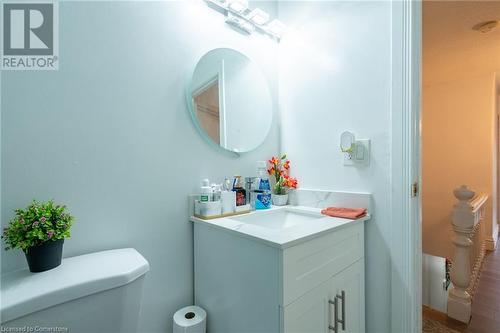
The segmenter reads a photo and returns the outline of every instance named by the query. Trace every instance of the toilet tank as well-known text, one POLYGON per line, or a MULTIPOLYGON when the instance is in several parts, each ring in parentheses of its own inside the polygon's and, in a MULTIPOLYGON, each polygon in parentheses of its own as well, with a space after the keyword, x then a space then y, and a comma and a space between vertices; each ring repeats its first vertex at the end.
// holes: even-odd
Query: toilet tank
POLYGON ((64 259, 61 265, 54 269, 39 273, 31 273, 26 269, 4 274, 1 278, 0 316, 2 327, 23 328, 27 331, 66 332, 136 332, 139 316, 144 276, 149 269, 149 265, 145 258, 134 249, 127 248, 98 252, 64 259))

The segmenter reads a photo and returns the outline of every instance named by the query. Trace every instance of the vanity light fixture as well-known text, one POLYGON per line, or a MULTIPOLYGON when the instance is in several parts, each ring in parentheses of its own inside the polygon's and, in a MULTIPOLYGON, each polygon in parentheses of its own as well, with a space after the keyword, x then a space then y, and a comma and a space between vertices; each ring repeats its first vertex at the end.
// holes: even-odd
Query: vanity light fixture
POLYGON ((210 1, 216 3, 222 6, 226 6, 226 8, 229 3, 229 0, 212 0, 214 1, 210 1))
POLYGON ((232 11, 233 10, 238 13, 243 13, 248 7, 248 1, 246 0, 233 0, 229 2, 229 7, 232 11))
POLYGON ((254 31, 258 31, 267 35, 279 42, 287 27, 280 21, 275 19, 270 22, 270 15, 259 7, 252 10, 248 8, 248 0, 204 0, 208 5, 210 7, 226 15, 226 20, 225 22, 243 33, 250 34, 254 31))
POLYGON ((257 8, 253 10, 252 10, 248 16, 250 20, 254 23, 258 25, 263 25, 269 21, 269 14, 266 12, 258 8, 257 8))
POLYGON ((275 19, 269 23, 266 27, 266 29, 267 31, 275 36, 282 36, 284 33, 286 29, 286 26, 280 21, 276 19, 275 19))
POLYGON ((225 22, 240 31, 247 34, 250 34, 255 30, 253 25, 247 21, 229 12, 226 17, 226 21, 225 22))

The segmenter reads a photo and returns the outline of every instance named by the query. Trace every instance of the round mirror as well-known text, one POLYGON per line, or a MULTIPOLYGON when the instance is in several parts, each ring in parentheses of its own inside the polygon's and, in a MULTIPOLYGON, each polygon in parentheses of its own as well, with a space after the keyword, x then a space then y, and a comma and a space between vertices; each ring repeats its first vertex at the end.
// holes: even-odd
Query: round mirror
POLYGON ((248 152, 258 147, 265 139, 271 127, 272 119, 272 102, 267 81, 258 66, 242 53, 229 48, 218 48, 210 51, 201 57, 195 68, 190 86, 188 90, 188 99, 193 118, 199 131, 203 136, 222 148, 235 152, 248 152))
POLYGON ((342 153, 343 152, 352 152, 353 146, 355 142, 355 137, 353 133, 346 131, 341 134, 341 138, 340 143, 342 153))

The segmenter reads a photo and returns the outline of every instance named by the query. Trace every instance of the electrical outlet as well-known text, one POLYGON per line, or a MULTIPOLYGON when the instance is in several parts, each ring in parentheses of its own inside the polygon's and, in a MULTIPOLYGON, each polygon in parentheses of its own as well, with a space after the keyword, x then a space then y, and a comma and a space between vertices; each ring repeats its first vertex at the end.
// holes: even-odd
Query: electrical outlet
POLYGON ((346 166, 365 166, 369 165, 370 155, 370 140, 368 139, 355 140, 355 147, 353 153, 350 154, 344 153, 343 164, 346 166))

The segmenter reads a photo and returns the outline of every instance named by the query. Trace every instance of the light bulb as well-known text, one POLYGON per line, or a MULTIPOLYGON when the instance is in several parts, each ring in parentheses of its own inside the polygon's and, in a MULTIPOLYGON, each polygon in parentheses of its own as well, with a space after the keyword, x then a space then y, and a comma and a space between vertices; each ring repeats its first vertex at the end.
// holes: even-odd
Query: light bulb
POLYGON ((267 30, 268 31, 272 34, 276 36, 281 37, 284 32, 285 32, 286 28, 285 24, 284 24, 280 21, 276 19, 275 19, 272 21, 266 26, 267 30))
POLYGON ((269 21, 269 14, 266 12, 258 8, 252 10, 248 16, 250 20, 254 23, 258 25, 264 25, 265 23, 269 21))
POLYGON ((230 2, 229 7, 230 8, 236 12, 241 13, 245 11, 248 7, 248 0, 234 0, 230 2))

